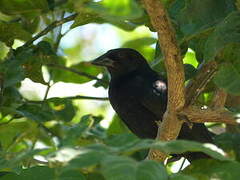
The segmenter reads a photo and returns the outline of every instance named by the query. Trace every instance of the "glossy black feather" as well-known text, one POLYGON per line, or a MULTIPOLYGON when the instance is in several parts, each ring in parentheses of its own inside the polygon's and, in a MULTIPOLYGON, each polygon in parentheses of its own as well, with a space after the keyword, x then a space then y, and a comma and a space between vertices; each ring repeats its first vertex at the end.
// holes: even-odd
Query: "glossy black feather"
MULTIPOLYGON (((167 105, 167 81, 157 73, 150 68, 143 56, 133 49, 123 48, 108 51, 106 54, 105 54, 96 59, 94 64, 106 66, 111 75, 111 80, 109 88, 109 99, 112 107, 132 132, 141 138, 155 138, 158 130, 157 121, 161 121, 167 105)), ((211 136, 204 124, 194 124, 192 130, 184 123, 178 138, 203 142, 212 142, 211 136)), ((188 153, 184 155, 190 160, 199 159, 197 158, 208 157, 202 153, 188 153)))

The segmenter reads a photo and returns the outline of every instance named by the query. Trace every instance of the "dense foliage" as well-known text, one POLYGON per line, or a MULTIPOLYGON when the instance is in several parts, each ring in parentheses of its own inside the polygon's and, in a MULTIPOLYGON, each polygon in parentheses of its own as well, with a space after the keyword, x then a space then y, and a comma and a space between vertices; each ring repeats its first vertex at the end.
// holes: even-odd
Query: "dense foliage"
MULTIPOLYGON (((90 114, 83 113, 80 108, 76 106, 76 99, 92 99, 88 97, 82 96, 48 98, 48 93, 53 84, 60 82, 80 84, 93 81, 93 86, 97 88, 101 87, 108 88, 109 77, 105 70, 95 67, 81 60, 72 63, 70 56, 78 57, 76 50, 81 50, 88 43, 83 41, 76 45, 75 50, 69 48, 64 50, 60 46, 61 39, 74 28, 92 23, 102 24, 107 23, 115 26, 125 31, 132 31, 143 25, 148 27, 150 31, 155 32, 142 3, 137 0, 105 0, 99 1, 79 0, 0 0, 0 140, 0 179, 12 180, 25 179, 57 179, 61 180, 98 179, 114 180, 123 179, 136 179, 149 180, 153 179, 172 180, 216 179, 229 180, 238 179, 240 174, 240 137, 238 127, 221 124, 210 124, 208 129, 226 131, 215 137, 215 143, 221 150, 212 145, 205 145, 195 142, 184 141, 158 142, 151 140, 141 140, 130 133, 117 116, 114 116, 108 128, 104 128, 99 124, 105 117, 105 107, 98 106, 99 110, 90 114), (146 152, 151 146, 167 153, 180 153, 188 151, 202 151, 213 158, 196 161, 183 170, 176 173, 172 173, 173 162, 167 165, 144 159, 146 152), (21 84, 25 78, 46 86, 46 91, 43 99, 32 97, 25 98, 20 90, 21 84), (69 25, 70 20, 73 24, 69 25)), ((198 98, 196 103, 200 106, 210 106, 215 89, 221 88, 229 95, 225 107, 236 114, 240 113, 240 11, 240 0, 162 0, 167 8, 174 27, 185 65, 186 80, 190 80, 196 75, 198 66, 214 60, 218 61, 218 71, 198 98)), ((138 50, 148 59, 153 68, 162 74, 166 75, 163 63, 163 57, 156 38, 146 35, 122 43, 120 47, 130 47, 138 50)), ((97 56, 101 51, 90 53, 97 56)), ((103 99, 92 98, 98 101, 103 99)))

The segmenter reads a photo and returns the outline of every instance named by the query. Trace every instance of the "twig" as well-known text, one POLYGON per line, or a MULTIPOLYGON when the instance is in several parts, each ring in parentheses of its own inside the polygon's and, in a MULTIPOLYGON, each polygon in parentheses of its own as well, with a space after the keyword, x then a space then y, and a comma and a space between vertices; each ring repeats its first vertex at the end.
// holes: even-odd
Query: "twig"
MULTIPOLYGON (((106 97, 97 97, 87 96, 83 96, 77 95, 79 96, 73 96, 61 98, 57 97, 57 98, 62 99, 77 100, 77 99, 88 100, 97 100, 102 101, 106 101, 109 99, 106 97)), ((30 103, 34 103, 38 104, 44 102, 42 101, 26 101, 30 103)), ((55 99, 54 97, 52 98, 46 99, 46 101, 52 101, 50 100, 55 99)))
POLYGON ((49 80, 47 84, 47 86, 44 97, 42 102, 46 102, 45 101, 47 98, 49 91, 51 87, 50 82, 51 82, 51 78, 49 78, 49 80))
POLYGON ((108 82, 101 79, 97 77, 91 75, 84 72, 79 71, 75 69, 71 68, 56 64, 45 64, 49 67, 51 67, 60 69, 75 73, 75 74, 79 74, 78 75, 86 77, 90 79, 97 80, 105 84, 108 84, 108 82))
MULTIPOLYGON (((183 122, 178 120, 177 116, 177 112, 181 111, 184 106, 185 102, 184 77, 184 70, 180 50, 177 43, 174 30, 172 26, 166 10, 165 9, 163 4, 158 0, 143 0, 147 11, 150 17, 151 22, 158 34, 159 39, 159 43, 165 59, 165 66, 167 71, 168 79, 168 101, 167 110, 164 115, 161 125, 158 129, 158 134, 156 139, 166 141, 174 140, 178 135, 180 131, 183 122)), ((148 157, 150 159, 162 161, 167 157, 167 155, 159 151, 154 150, 150 150, 148 157)))
POLYGON ((186 100, 185 107, 187 107, 195 102, 197 98, 205 87, 206 87, 207 83, 211 80, 217 69, 217 65, 216 61, 210 61, 209 63, 202 65, 199 69, 198 73, 194 79, 189 82, 186 88, 186 100))
POLYGON ((227 97, 227 93, 222 89, 220 89, 218 88, 215 92, 214 97, 211 103, 210 107, 214 109, 219 109, 224 108, 224 106, 226 102, 227 97))
POLYGON ((26 47, 30 46, 33 42, 42 36, 46 35, 49 32, 58 26, 59 26, 67 22, 74 20, 77 15, 77 13, 74 14, 60 20, 55 21, 46 27, 45 29, 40 32, 35 36, 24 44, 22 47, 26 48, 26 47))
MULTIPOLYGON (((58 35, 55 43, 53 48, 55 51, 56 53, 59 46, 61 40, 64 35, 63 33, 62 35, 62 25, 60 25, 60 27, 58 31, 59 34, 58 35)), ((61 17, 61 19, 63 19, 65 14, 65 11, 63 11, 61 17)))
POLYGON ((93 100, 96 100, 105 101, 109 99, 106 97, 99 97, 85 96, 75 96, 73 97, 66 97, 66 99, 74 99, 72 100, 77 99, 93 100))

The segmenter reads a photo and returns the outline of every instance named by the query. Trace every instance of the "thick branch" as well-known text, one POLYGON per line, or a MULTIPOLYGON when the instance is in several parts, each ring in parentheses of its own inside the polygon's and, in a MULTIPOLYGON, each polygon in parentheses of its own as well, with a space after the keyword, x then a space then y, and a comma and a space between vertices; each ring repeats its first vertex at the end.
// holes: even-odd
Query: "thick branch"
POLYGON ((93 80, 97 80, 105 84, 108 84, 108 82, 101 79, 95 76, 93 76, 87 73, 79 71, 75 69, 71 68, 56 64, 47 64, 48 67, 56 68, 64 70, 71 72, 72 72, 81 76, 83 76, 93 80))
POLYGON ((186 88, 186 100, 185 107, 186 107, 193 104, 195 102, 197 98, 204 89, 209 81, 211 80, 217 69, 217 63, 214 61, 210 61, 209 63, 205 64, 202 65, 199 69, 198 73, 194 79, 189 82, 186 88))
MULTIPOLYGON (((184 82, 184 71, 180 51, 175 37, 175 33, 172 27, 170 20, 164 7, 160 0, 143 0, 147 11, 150 17, 151 22, 153 26, 157 32, 159 37, 159 43, 161 47, 161 50, 164 56, 165 60, 165 66, 167 71, 168 77, 168 103, 167 110, 164 116, 161 126, 158 130, 158 134, 157 139, 160 140, 167 141, 175 139, 178 135, 180 131, 182 125, 182 121, 179 121, 176 115, 176 113, 182 109, 185 103, 184 82)), ((151 159, 162 161, 166 158, 166 155, 158 151, 150 150, 148 158, 151 159)))
POLYGON ((186 108, 179 114, 186 116, 189 120, 190 121, 196 123, 215 122, 230 124, 234 125, 238 124, 236 117, 235 119, 232 113, 224 109, 218 109, 214 110, 209 108, 203 109, 205 108, 200 109, 200 108, 195 106, 191 106, 191 107, 186 108))

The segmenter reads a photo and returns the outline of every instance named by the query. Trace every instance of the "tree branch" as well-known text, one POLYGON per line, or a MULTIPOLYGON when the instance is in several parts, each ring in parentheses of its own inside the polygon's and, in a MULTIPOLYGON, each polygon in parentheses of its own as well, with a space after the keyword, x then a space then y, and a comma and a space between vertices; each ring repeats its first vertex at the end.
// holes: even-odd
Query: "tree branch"
MULTIPOLYGON (((76 99, 91 100, 92 100, 107 101, 108 99, 108 97, 99 97, 85 96, 77 95, 79 96, 73 96, 60 98, 63 99, 76 100, 76 99)), ((31 101, 27 100, 27 102, 32 103, 38 103, 36 104, 41 103, 44 101, 31 101)), ((46 101, 50 101, 51 99, 55 99, 53 98, 55 97, 44 100, 46 101)), ((57 98, 59 98, 58 96, 57 98)))
POLYGON ((87 73, 79 71, 75 69, 67 67, 57 64, 45 64, 49 67, 51 67, 60 69, 65 70, 71 72, 72 72, 81 76, 83 76, 93 80, 97 80, 105 84, 108 84, 108 82, 101 79, 95 76, 93 76, 87 73))
MULTIPOLYGON (((167 71, 168 79, 168 102, 167 111, 165 112, 163 120, 160 128, 159 126, 157 138, 159 140, 168 141, 176 139, 180 131, 183 122, 178 120, 177 116, 177 112, 181 111, 184 106, 185 102, 184 79, 184 70, 180 50, 177 43, 174 30, 171 24, 170 20, 166 11, 161 1, 157 0, 143 0, 147 11, 150 17, 151 22, 158 34, 159 39, 159 43, 165 59, 165 66, 167 71)), ((151 150, 147 158, 157 160, 162 161, 166 158, 166 154, 155 150, 151 150)))
POLYGON ((214 122, 230 124, 234 125, 238 124, 238 119, 236 118, 234 118, 233 113, 230 112, 224 109, 219 109, 214 110, 210 108, 202 108, 195 106, 185 108, 181 113, 178 114, 181 115, 186 116, 189 120, 190 121, 196 123, 214 122))
POLYGON ((222 89, 220 89, 218 88, 215 92, 214 97, 211 103, 210 107, 214 109, 220 109, 224 108, 226 101, 227 97, 227 93, 222 89))
POLYGON ((217 65, 216 61, 210 61, 209 63, 205 64, 202 65, 199 69, 198 73, 195 78, 191 80, 188 84, 186 88, 186 100, 185 107, 187 107, 195 102, 197 98, 204 89, 209 81, 211 80, 217 69, 217 65))
POLYGON ((55 21, 46 27, 45 29, 40 32, 35 36, 24 44, 22 47, 26 47, 25 48, 29 46, 36 40, 41 37, 45 35, 52 30, 58 26, 59 26, 67 22, 74 20, 77 15, 77 13, 74 14, 60 20, 55 21))

